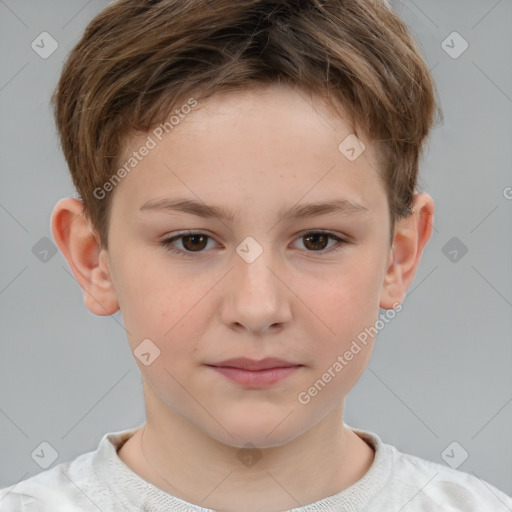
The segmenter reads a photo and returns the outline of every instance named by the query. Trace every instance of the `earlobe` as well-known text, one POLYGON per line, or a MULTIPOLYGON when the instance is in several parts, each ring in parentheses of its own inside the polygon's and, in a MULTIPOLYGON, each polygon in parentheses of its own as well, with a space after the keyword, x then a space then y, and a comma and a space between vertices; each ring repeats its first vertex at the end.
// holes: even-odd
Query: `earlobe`
POLYGON ((72 198, 66 198, 59 201, 53 210, 51 222, 51 229, 55 241, 68 263, 84 294, 84 301, 87 308, 96 315, 107 316, 116 312, 119 308, 116 292, 113 283, 105 249, 101 249, 98 235, 93 229, 85 215, 82 202, 72 198))
POLYGON ((399 220, 396 224, 394 238, 382 286, 380 307, 384 309, 391 309, 402 303, 406 292, 413 280, 420 262, 423 251, 431 235, 433 226, 434 202, 427 193, 415 194, 412 213, 407 217, 399 220))

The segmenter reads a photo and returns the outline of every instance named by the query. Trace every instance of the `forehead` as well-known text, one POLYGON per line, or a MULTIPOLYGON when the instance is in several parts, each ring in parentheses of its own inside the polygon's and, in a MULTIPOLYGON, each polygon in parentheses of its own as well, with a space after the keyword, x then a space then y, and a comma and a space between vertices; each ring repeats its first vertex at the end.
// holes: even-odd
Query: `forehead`
POLYGON ((198 100, 195 106, 179 117, 179 123, 158 126, 146 134, 129 139, 124 163, 136 152, 149 143, 152 148, 141 158, 117 187, 114 197, 120 195, 118 202, 138 208, 151 200, 186 196, 206 203, 227 204, 242 212, 252 205, 267 208, 273 204, 282 212, 282 203, 313 202, 338 196, 363 204, 373 211, 385 199, 383 185, 375 159, 373 146, 360 132, 357 139, 346 120, 335 113, 319 98, 285 85, 275 85, 268 87, 217 93, 204 100, 198 100))

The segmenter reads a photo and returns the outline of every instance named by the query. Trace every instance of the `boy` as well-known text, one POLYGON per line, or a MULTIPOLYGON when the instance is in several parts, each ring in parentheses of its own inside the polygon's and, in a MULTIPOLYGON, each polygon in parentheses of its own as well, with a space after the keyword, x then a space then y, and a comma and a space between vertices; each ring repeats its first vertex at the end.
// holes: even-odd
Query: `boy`
POLYGON ((438 108, 433 80, 403 22, 382 3, 365 0, 340 1, 120 0, 97 15, 69 56, 53 99, 62 146, 80 199, 62 199, 54 209, 51 224, 54 238, 83 290, 86 307, 98 316, 122 312, 128 340, 143 378, 147 422, 139 428, 105 434, 97 450, 43 472, 2 492, 0 506, 7 511, 269 511, 511 511, 512 498, 468 474, 400 452, 371 432, 352 428, 343 422, 345 398, 362 373, 372 352, 379 309, 398 312, 432 230, 434 203, 428 194, 416 192, 418 162, 438 108))

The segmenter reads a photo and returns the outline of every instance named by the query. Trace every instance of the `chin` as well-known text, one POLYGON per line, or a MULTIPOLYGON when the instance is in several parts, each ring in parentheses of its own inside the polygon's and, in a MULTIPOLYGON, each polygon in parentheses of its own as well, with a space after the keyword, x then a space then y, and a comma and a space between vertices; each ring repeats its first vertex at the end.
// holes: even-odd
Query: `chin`
POLYGON ((305 426, 301 429, 295 420, 294 422, 282 421, 286 416, 286 414, 273 418, 270 417, 264 421, 260 421, 256 418, 247 416, 239 421, 219 421, 226 430, 219 427, 215 432, 205 432, 211 437, 222 443, 235 448, 248 448, 248 444, 262 449, 278 447, 286 444, 302 434, 308 428, 305 426))

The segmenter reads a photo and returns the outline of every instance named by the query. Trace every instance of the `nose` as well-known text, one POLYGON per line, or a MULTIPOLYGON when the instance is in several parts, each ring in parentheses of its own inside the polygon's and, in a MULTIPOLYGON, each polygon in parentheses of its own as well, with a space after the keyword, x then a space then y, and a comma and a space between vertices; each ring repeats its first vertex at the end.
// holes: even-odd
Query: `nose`
POLYGON ((268 330, 281 328, 292 319, 291 301, 293 294, 290 289, 286 273, 278 263, 278 258, 272 257, 271 250, 264 250, 255 260, 249 263, 236 254, 234 260, 234 267, 227 277, 223 294, 224 299, 221 308, 221 316, 224 323, 232 328, 250 331, 254 333, 262 333, 268 330))

